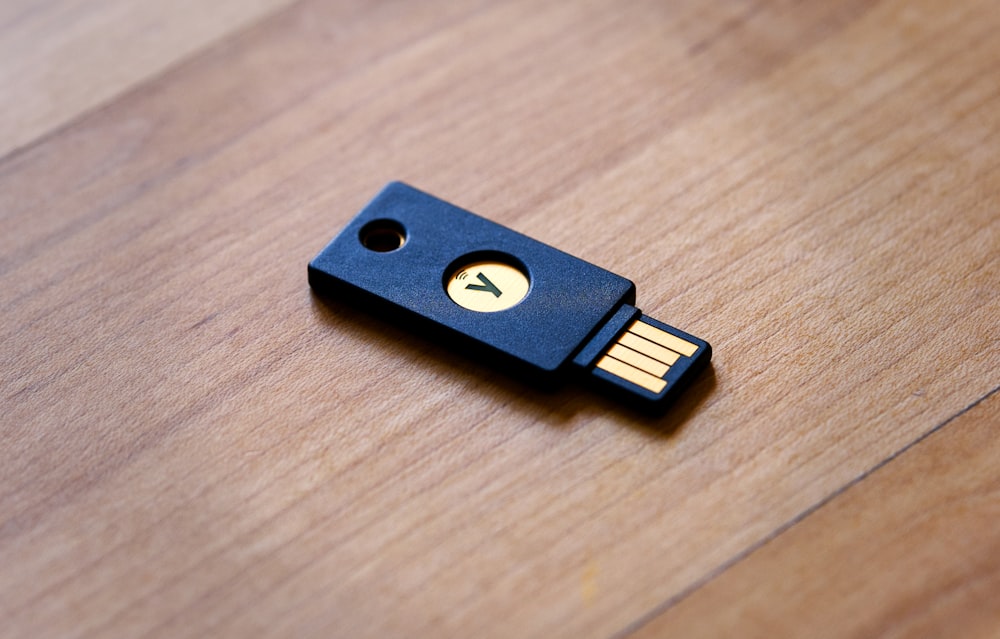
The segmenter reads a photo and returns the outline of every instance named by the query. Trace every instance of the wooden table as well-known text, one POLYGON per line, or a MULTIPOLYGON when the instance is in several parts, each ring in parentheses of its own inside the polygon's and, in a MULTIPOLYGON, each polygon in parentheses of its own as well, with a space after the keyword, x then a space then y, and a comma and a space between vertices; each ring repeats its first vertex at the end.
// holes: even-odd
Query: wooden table
POLYGON ((0 617, 3 637, 215 637, 1000 636, 1000 39, 1000 6, 988 1, 705 2, 242 1, 8 0, 0 10, 0 299, 2 308, 0 470, 0 617), (307 286, 305 265, 384 183, 397 178, 636 281, 643 311, 713 342, 714 364, 662 419, 650 421, 574 385, 547 393, 349 306, 316 298, 307 286))

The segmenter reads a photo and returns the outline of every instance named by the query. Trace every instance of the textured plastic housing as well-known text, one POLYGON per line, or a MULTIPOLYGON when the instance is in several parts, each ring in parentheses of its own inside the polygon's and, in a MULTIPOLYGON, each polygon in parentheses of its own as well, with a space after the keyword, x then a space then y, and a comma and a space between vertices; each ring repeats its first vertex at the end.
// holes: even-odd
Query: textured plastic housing
POLYGON ((536 372, 553 372, 566 365, 583 345, 623 305, 635 302, 635 286, 627 279, 399 182, 388 184, 309 264, 309 284, 319 293, 333 297, 345 296, 405 324, 436 329, 439 335, 456 337, 459 343, 474 344, 520 362, 536 372), (506 261, 526 272, 531 283, 526 297, 510 309, 489 313, 472 311, 459 306, 446 294, 445 281, 455 268, 478 257, 506 261), (403 226, 406 241, 399 249, 385 253, 371 250, 362 245, 361 232, 367 223, 386 219, 403 226))

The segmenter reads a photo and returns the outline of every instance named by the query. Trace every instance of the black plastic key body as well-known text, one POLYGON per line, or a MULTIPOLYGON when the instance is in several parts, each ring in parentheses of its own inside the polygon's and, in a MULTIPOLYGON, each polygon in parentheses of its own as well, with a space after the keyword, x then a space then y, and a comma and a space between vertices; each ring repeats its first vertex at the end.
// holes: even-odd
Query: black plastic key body
POLYGON ((423 332, 447 344, 529 376, 533 383, 551 384, 581 371, 626 399, 648 407, 661 407, 712 355, 707 342, 645 317, 634 307, 635 287, 629 280, 402 183, 388 184, 308 265, 309 283, 318 293, 356 303, 403 326, 423 332), (655 341, 643 342, 651 335, 666 340, 662 333, 649 332, 645 338, 630 331, 637 323, 652 322, 659 329, 675 335, 691 354, 661 351, 655 341), (477 310, 481 305, 501 306, 502 310, 477 310), (618 344, 624 337, 631 345, 618 344), (659 360, 674 358, 671 364, 659 360))

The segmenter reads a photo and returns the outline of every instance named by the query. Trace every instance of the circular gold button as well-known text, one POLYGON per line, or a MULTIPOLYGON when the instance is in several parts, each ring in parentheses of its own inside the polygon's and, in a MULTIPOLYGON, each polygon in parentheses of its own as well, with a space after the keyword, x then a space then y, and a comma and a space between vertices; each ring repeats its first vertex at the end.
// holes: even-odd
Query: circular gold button
POLYGON ((467 309, 480 312, 495 312, 510 308, 518 303, 527 295, 529 288, 529 280, 522 271, 508 264, 496 261, 477 261, 457 270, 449 279, 446 288, 447 293, 454 302, 467 309))

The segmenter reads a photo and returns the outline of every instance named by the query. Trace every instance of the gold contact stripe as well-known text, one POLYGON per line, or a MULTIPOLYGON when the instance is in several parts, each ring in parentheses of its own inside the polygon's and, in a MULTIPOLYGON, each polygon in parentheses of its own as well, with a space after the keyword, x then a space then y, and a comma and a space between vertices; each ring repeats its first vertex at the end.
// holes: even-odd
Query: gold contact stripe
POLYGON ((654 342, 664 347, 690 357, 697 351, 698 346, 640 320, 636 320, 629 329, 629 331, 654 342))
POLYGON ((662 378, 669 369, 669 366, 647 356, 619 344, 615 344, 608 350, 607 355, 631 365, 657 377, 662 378))
POLYGON ((596 365, 597 367, 623 379, 655 393, 659 393, 666 385, 666 381, 623 362, 606 355, 600 359, 596 365))
POLYGON ((679 359, 680 355, 675 352, 662 347, 633 333, 627 332, 619 338, 618 343, 628 347, 646 356, 657 360, 667 365, 672 365, 679 359))

